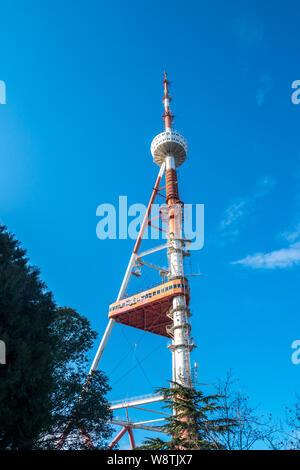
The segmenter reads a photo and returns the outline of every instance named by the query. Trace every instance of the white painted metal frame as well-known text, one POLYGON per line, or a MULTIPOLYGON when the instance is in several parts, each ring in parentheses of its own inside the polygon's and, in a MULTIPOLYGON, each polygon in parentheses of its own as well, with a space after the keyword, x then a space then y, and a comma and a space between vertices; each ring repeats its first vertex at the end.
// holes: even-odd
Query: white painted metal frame
POLYGON ((135 397, 130 399, 124 400, 119 400, 116 402, 111 402, 110 409, 113 410, 121 409, 123 408, 136 407, 140 405, 158 402, 163 400, 164 399, 162 395, 145 395, 147 396, 135 397))
POLYGON ((138 259, 142 258, 143 257, 158 251, 168 248, 168 245, 166 244, 162 245, 160 245, 156 247, 154 247, 139 254, 138 259))

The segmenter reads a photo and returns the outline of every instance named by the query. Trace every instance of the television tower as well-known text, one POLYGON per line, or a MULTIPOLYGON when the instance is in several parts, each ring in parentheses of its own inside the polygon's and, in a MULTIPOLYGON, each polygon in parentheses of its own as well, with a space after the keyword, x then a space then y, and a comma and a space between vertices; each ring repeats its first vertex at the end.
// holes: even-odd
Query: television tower
MULTIPOLYGON (((163 101, 164 109, 163 117, 165 129, 154 138, 151 144, 151 151, 154 161, 159 167, 159 173, 151 195, 147 210, 118 294, 116 301, 109 306, 109 321, 88 375, 87 384, 93 373, 97 368, 114 324, 119 323, 165 337, 171 340, 169 347, 172 353, 172 380, 184 386, 191 387, 192 383, 190 359, 190 352, 195 346, 190 335, 191 326, 187 319, 191 316, 188 308, 190 297, 190 291, 188 281, 184 274, 184 256, 189 255, 188 248, 190 241, 183 238, 183 203, 179 197, 177 174, 177 168, 185 162, 187 151, 187 140, 172 127, 174 118, 170 108, 171 98, 169 94, 169 83, 165 71, 163 83, 164 91, 163 101), (156 228, 152 223, 151 214, 152 207, 157 195, 164 196, 167 203, 161 209, 160 216, 162 223, 166 223, 167 243, 147 250, 143 254, 139 252, 145 229, 149 226, 156 228), (130 297, 126 297, 126 291, 132 274, 140 275, 140 268, 145 265, 159 270, 164 282, 151 289, 136 294, 130 297), (167 248, 168 270, 161 270, 157 267, 144 261, 145 256, 167 248), (161 180, 165 172, 165 186, 160 188, 161 180), (160 192, 165 190, 165 196, 160 192)), ((147 429, 152 428, 142 423, 120 422, 111 421, 124 427, 108 448, 112 448, 128 430, 132 447, 134 449, 133 428, 147 429)), ((111 409, 130 408, 142 404, 161 401, 163 397, 152 396, 151 398, 140 397, 140 400, 126 401, 120 404, 112 404, 111 409)), ((56 448, 61 448, 67 435, 65 430, 56 448)), ((160 429, 152 427, 153 432, 160 429)))
POLYGON ((171 99, 168 88, 170 83, 167 79, 167 73, 164 72, 163 86, 164 90, 163 102, 164 106, 163 118, 165 126, 165 130, 157 135, 151 143, 151 151, 154 161, 160 168, 159 172, 140 231, 125 274, 116 302, 109 307, 109 322, 91 367, 90 374, 96 369, 105 347, 113 326, 116 322, 171 338, 173 343, 169 346, 172 352, 172 380, 186 386, 191 386, 190 352, 195 346, 190 339, 190 325, 188 321, 190 315, 188 304, 190 296, 188 281, 184 276, 183 258, 187 254, 186 249, 190 240, 185 240, 182 235, 183 203, 179 197, 177 175, 177 168, 185 161, 187 152, 187 140, 172 127, 174 117, 170 109, 171 99), (131 275, 134 274, 134 269, 143 265, 143 257, 163 248, 167 248, 169 270, 167 274, 168 282, 150 290, 123 300, 131 275), (138 254, 146 226, 151 224, 151 211, 156 195, 165 188, 166 207, 161 216, 163 221, 167 223, 168 240, 167 245, 138 254), (165 173, 165 187, 159 188, 164 171, 165 173))
MULTIPOLYGON (((185 252, 185 242, 182 237, 182 216, 183 204, 179 197, 177 175, 177 168, 185 161, 187 150, 187 143, 184 137, 172 129, 173 119, 173 115, 170 109, 171 98, 169 94, 168 87, 170 83, 165 72, 163 81, 164 91, 163 101, 164 107, 163 119, 165 124, 165 131, 157 135, 154 139, 151 145, 151 151, 154 162, 160 166, 165 163, 166 200, 169 210, 168 250, 169 266, 169 279, 184 278, 184 272, 183 259, 185 252)), ((188 322, 189 313, 185 295, 175 295, 172 300, 172 307, 167 314, 173 319, 173 324, 169 331, 172 336, 172 344, 170 348, 172 352, 173 372, 173 381, 189 387, 191 384, 190 352, 194 346, 190 341, 190 325, 188 322)))

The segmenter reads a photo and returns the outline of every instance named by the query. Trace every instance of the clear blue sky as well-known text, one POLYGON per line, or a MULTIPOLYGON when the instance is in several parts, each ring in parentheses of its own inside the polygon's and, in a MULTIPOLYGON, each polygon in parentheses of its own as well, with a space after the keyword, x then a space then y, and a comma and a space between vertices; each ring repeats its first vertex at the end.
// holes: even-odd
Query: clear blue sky
MULTIPOLYGON (((133 246, 133 240, 99 240, 96 236, 96 207, 102 203, 117 203, 119 195, 127 195, 129 203, 147 203, 157 172, 150 154, 150 141, 162 128, 162 71, 166 69, 172 82, 172 109, 176 116, 176 127, 189 141, 189 158, 179 171, 180 195, 185 202, 205 203, 205 247, 192 255, 193 271, 201 270, 204 276, 192 278, 192 330, 197 347, 192 358, 199 363, 200 382, 212 383, 232 368, 254 405, 261 403, 261 410, 283 418, 285 405, 291 404, 299 387, 300 367, 291 363, 291 342, 300 338, 299 315, 300 164, 299 139, 300 106, 291 103, 291 83, 299 78, 299 3, 295 1, 240 1, 130 2, 18 0, 14 2, 1 2, 0 31, 0 80, 6 81, 7 105, 0 105, 0 219, 26 247, 32 263, 40 267, 43 279, 54 294, 58 304, 70 306, 87 316, 101 337, 107 322, 108 305, 115 299, 133 246)), ((164 339, 115 326, 101 365, 114 387, 109 397, 115 399, 149 393, 170 378, 171 358, 164 339), (155 348, 154 352, 128 375, 122 376, 155 348), (128 342, 135 345, 135 357, 132 352, 118 365, 129 349, 128 342)))

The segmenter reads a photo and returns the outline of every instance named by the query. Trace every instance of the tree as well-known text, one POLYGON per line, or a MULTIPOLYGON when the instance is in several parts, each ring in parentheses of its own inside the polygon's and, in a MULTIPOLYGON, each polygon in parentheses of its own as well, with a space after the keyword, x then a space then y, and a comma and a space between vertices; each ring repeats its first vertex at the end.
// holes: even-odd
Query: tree
POLYGON ((286 421, 285 425, 282 425, 279 435, 270 443, 273 449, 280 450, 300 450, 300 396, 296 394, 296 401, 293 407, 286 407, 286 421))
POLYGON ((171 382, 171 388, 160 388, 156 391, 164 396, 165 408, 175 412, 166 419, 167 423, 161 427, 171 438, 169 441, 164 441, 159 438, 154 439, 152 438, 146 440, 139 449, 151 449, 155 450, 174 449, 222 450, 223 448, 220 437, 226 432, 230 432, 235 423, 229 418, 219 418, 220 405, 218 404, 219 396, 215 395, 206 396, 201 392, 192 387, 185 387, 175 382, 171 382))
POLYGON ((102 448, 111 433, 110 427, 106 422, 112 416, 105 396, 109 388, 107 379, 101 371, 94 374, 84 395, 78 400, 86 376, 87 354, 96 337, 96 332, 92 330, 89 321, 73 309, 57 307, 52 294, 41 280, 39 270, 29 264, 26 252, 4 226, 0 226, 0 339, 6 343, 6 365, 0 364, 0 449, 16 449, 53 448, 59 433, 68 422, 72 422, 67 444, 71 448, 83 448, 91 437, 96 448, 102 448))
POLYGON ((106 440, 112 435, 112 427, 107 423, 112 417, 106 395, 110 389, 107 378, 101 371, 96 371, 86 382, 86 367, 88 363, 87 353, 91 347, 97 335, 91 328, 88 320, 72 309, 66 307, 57 309, 55 319, 51 328, 52 341, 56 345, 53 349, 53 357, 54 367, 53 372, 54 384, 51 396, 51 424, 43 432, 36 443, 36 447, 53 449, 63 431, 67 428, 67 437, 64 448, 75 449, 83 449, 88 447, 100 449, 106 447, 106 440))
POLYGON ((6 364, 0 366, 0 449, 27 449, 32 447, 35 438, 41 430, 43 425, 49 422, 50 395, 48 390, 52 388, 51 363, 49 368, 49 362, 51 343, 49 328, 55 311, 55 305, 51 294, 40 279, 38 269, 29 265, 26 253, 12 235, 8 233, 4 226, 0 226, 0 339, 6 343, 6 364))
POLYGON ((236 424, 231 430, 231 432, 224 432, 220 437, 221 443, 226 450, 250 450, 255 444, 264 442, 269 448, 274 448, 273 440, 278 433, 278 427, 273 424, 271 415, 265 416, 260 414, 257 409, 250 406, 248 396, 240 390, 235 390, 234 387, 237 381, 232 378, 232 373, 229 372, 225 380, 219 380, 216 386, 216 392, 219 396, 219 404, 220 402, 219 414, 220 418, 227 420, 234 420, 236 424))
POLYGON ((289 446, 291 448, 295 450, 300 450, 300 396, 296 395, 297 400, 293 408, 289 408, 288 411, 288 431, 287 433, 290 439, 289 446))

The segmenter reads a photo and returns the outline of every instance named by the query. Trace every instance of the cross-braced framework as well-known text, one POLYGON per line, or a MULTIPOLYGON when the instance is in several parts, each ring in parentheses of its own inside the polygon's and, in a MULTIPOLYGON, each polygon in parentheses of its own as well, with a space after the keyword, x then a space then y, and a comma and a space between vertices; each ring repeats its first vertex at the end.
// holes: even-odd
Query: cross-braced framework
POLYGON ((170 414, 160 411, 152 410, 143 407, 149 404, 163 401, 163 396, 154 393, 153 395, 141 396, 125 400, 119 400, 111 403, 110 410, 118 410, 123 409, 126 413, 126 420, 114 419, 110 423, 122 426, 122 429, 112 441, 107 448, 108 450, 113 448, 120 440, 126 432, 128 432, 131 449, 135 449, 135 443, 133 433, 133 429, 140 429, 148 431, 160 432, 164 432, 161 427, 154 425, 153 427, 153 423, 158 423, 164 421, 166 416, 170 416, 170 414), (132 422, 129 416, 129 409, 141 410, 144 412, 156 413, 161 417, 137 422, 132 422))
MULTIPOLYGON (((190 241, 183 238, 182 231, 182 221, 183 203, 179 197, 177 174, 177 168, 185 161, 187 152, 187 143, 184 137, 172 128, 174 117, 170 109, 171 99, 168 88, 170 83, 165 72, 163 81, 164 93, 163 99, 164 109, 163 118, 166 129, 154 138, 151 145, 151 151, 154 161, 159 167, 159 171, 141 227, 133 250, 116 301, 109 308, 109 321, 88 374, 87 383, 98 366, 115 322, 168 338, 172 341, 168 346, 172 353, 172 380, 185 386, 192 386, 190 359, 190 352, 195 346, 190 336, 191 326, 188 319, 191 315, 188 307, 190 299, 190 291, 188 281, 184 273, 183 257, 188 255, 188 248, 190 241), (157 270, 165 281, 153 288, 130 297, 126 297, 127 288, 132 275, 140 275, 140 268, 145 265, 157 270), (166 231, 168 242, 138 254, 145 230, 148 226, 166 231), (168 269, 162 269, 146 261, 151 254, 167 249, 168 269), (164 196, 165 204, 160 210, 159 216, 151 218, 151 211, 157 195, 164 196), (153 223, 160 218, 166 228, 162 229, 153 223), (165 173, 165 186, 161 187, 161 181, 165 173)), ((132 422, 129 417, 128 410, 161 400, 161 396, 154 395, 150 397, 141 397, 129 400, 121 400, 119 404, 111 403, 111 410, 124 408, 126 412, 126 420, 111 420, 112 424, 120 425, 122 429, 109 445, 109 449, 113 448, 126 432, 128 432, 131 448, 135 447, 133 429, 143 429, 159 432, 163 432, 159 426, 152 424, 162 422, 168 414, 148 409, 143 410, 160 414, 159 418, 138 422, 132 422)), ((88 437, 81 431, 83 438, 88 446, 93 446, 88 437)), ((66 436, 65 432, 56 447, 61 448, 66 436)))

